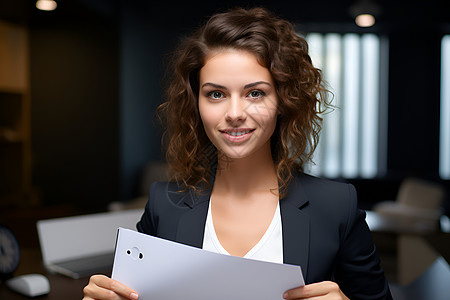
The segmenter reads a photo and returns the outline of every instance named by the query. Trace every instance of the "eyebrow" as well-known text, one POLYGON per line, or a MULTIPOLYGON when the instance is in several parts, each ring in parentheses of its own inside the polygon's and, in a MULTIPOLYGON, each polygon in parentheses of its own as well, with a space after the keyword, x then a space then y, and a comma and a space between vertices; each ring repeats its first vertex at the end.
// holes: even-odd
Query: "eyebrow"
POLYGON ((244 86, 244 89, 250 88, 258 85, 263 84, 271 86, 272 85, 268 82, 264 81, 256 81, 258 82, 251 83, 244 86))
MULTIPOLYGON (((258 82, 250 83, 244 86, 244 89, 247 89, 258 85, 263 84, 271 86, 272 85, 268 82, 264 81, 256 81, 258 82)), ((203 84, 202 87, 203 88, 206 86, 211 86, 215 88, 222 89, 226 89, 226 87, 221 85, 209 82, 207 82, 203 84)))

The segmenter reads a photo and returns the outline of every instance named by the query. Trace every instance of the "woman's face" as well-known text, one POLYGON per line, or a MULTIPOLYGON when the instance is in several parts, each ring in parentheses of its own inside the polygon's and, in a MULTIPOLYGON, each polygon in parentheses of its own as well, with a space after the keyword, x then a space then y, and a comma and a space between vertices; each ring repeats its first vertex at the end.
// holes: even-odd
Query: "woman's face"
POLYGON ((270 151, 270 139, 276 126, 278 110, 277 111, 278 100, 274 82, 268 69, 260 65, 254 55, 249 52, 230 49, 216 52, 209 56, 200 72, 199 109, 206 134, 217 149, 229 158, 242 158, 247 157, 259 151, 270 151))

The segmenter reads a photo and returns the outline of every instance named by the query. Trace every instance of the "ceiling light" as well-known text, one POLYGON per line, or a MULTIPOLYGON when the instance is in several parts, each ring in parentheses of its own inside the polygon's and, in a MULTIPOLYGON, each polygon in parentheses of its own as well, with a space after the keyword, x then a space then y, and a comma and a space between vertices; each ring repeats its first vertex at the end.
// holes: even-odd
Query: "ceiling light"
POLYGON ((40 10, 48 11, 52 11, 56 9, 57 5, 56 1, 52 0, 38 0, 36 3, 36 7, 40 10))
POLYGON ((379 5, 373 0, 357 0, 350 8, 350 13, 355 20, 356 24, 361 27, 369 27, 375 25, 375 18, 380 14, 381 10, 379 5))
POLYGON ((375 23, 375 18, 373 15, 369 14, 361 14, 357 16, 356 15, 355 22, 359 27, 370 27, 374 25, 375 23))

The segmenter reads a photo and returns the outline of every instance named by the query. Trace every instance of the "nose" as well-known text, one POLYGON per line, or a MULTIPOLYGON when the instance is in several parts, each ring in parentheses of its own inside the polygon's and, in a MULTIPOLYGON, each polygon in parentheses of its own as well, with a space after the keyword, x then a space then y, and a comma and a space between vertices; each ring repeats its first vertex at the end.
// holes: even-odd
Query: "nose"
POLYGON ((245 101, 243 101, 238 97, 232 97, 229 101, 227 110, 226 115, 226 121, 232 123, 232 124, 236 123, 240 123, 244 121, 245 121, 246 117, 245 106, 245 101))

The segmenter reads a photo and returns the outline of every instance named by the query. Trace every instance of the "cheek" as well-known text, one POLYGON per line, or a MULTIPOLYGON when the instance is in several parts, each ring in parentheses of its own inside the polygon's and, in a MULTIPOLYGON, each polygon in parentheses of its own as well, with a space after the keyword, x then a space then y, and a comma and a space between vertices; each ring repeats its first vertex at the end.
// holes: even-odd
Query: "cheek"
POLYGON ((262 127, 271 127, 276 123, 277 115, 277 111, 276 106, 268 105, 267 105, 263 103, 262 104, 252 105, 252 106, 248 108, 247 112, 251 117, 253 119, 262 127))
POLYGON ((199 103, 199 109, 201 120, 206 132, 210 132, 217 126, 218 120, 217 111, 213 109, 210 105, 206 104, 200 100, 199 103))

